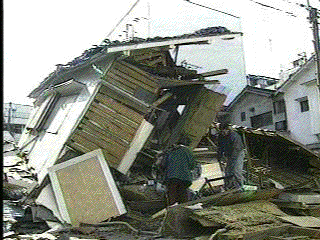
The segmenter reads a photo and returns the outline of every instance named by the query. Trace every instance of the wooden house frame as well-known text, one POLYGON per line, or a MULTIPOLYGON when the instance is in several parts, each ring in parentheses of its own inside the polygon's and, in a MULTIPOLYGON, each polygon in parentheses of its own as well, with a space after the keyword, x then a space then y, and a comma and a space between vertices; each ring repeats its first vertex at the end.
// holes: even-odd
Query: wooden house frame
POLYGON ((30 164, 38 173, 40 185, 45 180, 50 167, 71 158, 97 149, 101 149, 108 164, 122 173, 126 174, 140 153, 145 149, 163 149, 178 141, 183 135, 191 139, 191 147, 196 147, 222 105, 226 96, 208 89, 203 85, 217 83, 217 81, 210 81, 203 79, 208 76, 214 76, 228 73, 226 69, 200 74, 195 71, 176 66, 169 52, 169 48, 190 44, 208 44, 217 39, 230 39, 241 36, 241 33, 224 33, 211 36, 199 37, 190 36, 179 39, 172 39, 159 41, 108 47, 81 62, 57 70, 42 82, 29 96, 36 99, 36 110, 30 119, 30 123, 25 130, 19 144, 20 150, 29 152, 30 164), (179 106, 184 108, 178 119, 172 118, 179 106), (46 131, 54 121, 57 121, 54 133, 46 131), (64 97, 59 109, 55 103, 64 97), (41 116, 41 122, 33 121, 37 116, 41 116))

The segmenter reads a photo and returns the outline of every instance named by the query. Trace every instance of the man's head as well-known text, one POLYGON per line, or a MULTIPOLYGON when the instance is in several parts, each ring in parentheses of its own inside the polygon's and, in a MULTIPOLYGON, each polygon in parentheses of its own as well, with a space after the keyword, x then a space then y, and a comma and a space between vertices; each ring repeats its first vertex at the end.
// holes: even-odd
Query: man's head
POLYGON ((229 135, 231 131, 230 127, 229 129, 229 124, 224 122, 222 123, 220 123, 219 128, 220 133, 223 135, 229 135))

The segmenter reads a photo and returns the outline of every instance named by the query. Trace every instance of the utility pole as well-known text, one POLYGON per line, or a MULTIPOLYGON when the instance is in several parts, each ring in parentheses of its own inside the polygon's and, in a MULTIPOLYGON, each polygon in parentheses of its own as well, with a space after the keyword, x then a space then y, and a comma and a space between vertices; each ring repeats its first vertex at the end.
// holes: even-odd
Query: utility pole
POLYGON ((318 11, 317 9, 310 6, 309 0, 307 0, 309 15, 309 20, 312 25, 313 36, 314 40, 313 40, 315 51, 315 57, 317 76, 317 84, 320 94, 320 49, 319 38, 318 19, 318 11))
POLYGON ((10 134, 14 139, 14 134, 12 128, 11 120, 12 116, 12 109, 13 111, 12 106, 12 102, 9 102, 8 117, 8 121, 7 119, 8 123, 8 129, 10 134))

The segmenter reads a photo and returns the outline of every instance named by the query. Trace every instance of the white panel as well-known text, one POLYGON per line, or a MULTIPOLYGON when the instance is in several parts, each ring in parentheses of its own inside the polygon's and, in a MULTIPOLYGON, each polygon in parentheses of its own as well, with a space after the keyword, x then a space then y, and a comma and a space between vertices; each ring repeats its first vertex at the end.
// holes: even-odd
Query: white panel
POLYGON ((45 126, 47 132, 52 133, 57 133, 62 124, 65 120, 67 118, 68 114, 74 103, 77 96, 78 95, 72 95, 74 96, 60 97, 55 106, 48 120, 49 129, 48 126, 45 126))
POLYGON ((105 160, 101 149, 96 150, 54 166, 48 169, 53 188, 54 193, 56 197, 60 213, 67 222, 77 227, 81 223, 95 224, 113 217, 126 213, 126 210, 109 168, 105 160))
POLYGON ((154 126, 150 123, 145 120, 143 120, 132 141, 129 149, 126 153, 118 167, 117 170, 124 174, 126 174, 128 170, 129 170, 135 159, 150 135, 152 130, 154 126))

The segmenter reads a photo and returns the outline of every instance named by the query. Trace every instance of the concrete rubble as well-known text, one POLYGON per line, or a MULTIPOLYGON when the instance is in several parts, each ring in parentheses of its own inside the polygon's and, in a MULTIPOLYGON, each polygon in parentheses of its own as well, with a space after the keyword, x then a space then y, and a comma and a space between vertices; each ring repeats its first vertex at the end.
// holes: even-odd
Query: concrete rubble
POLYGON ((227 73, 225 69, 201 74, 175 64, 169 53, 171 47, 192 44, 208 44, 211 38, 229 35, 240 36, 221 27, 203 29, 191 34, 161 39, 157 38, 144 41, 118 44, 114 42, 92 49, 66 65, 62 65, 30 94, 36 101, 36 107, 18 145, 4 141, 4 188, 7 200, 6 205, 7 216, 3 219, 6 224, 4 239, 207 239, 320 239, 320 229, 316 222, 320 216, 320 157, 298 144, 275 132, 235 127, 245 140, 247 152, 245 165, 246 187, 241 191, 223 191, 224 164, 217 161, 216 146, 206 134, 216 128, 216 116, 226 98, 224 94, 208 89, 203 85, 217 83, 204 78, 227 73), (190 202, 178 205, 168 206, 166 200, 166 190, 158 170, 154 164, 158 155, 170 145, 177 142, 181 136, 188 136, 192 141, 192 146, 198 165, 194 173, 194 181, 190 189, 190 202), (95 80, 76 81, 78 72, 100 76, 95 80), (21 212, 20 216, 13 216, 10 211, 14 208, 21 212), (300 224, 308 220, 315 223, 300 224), (184 107, 181 113, 176 109, 184 107))

